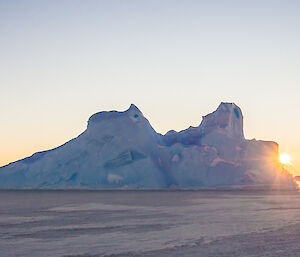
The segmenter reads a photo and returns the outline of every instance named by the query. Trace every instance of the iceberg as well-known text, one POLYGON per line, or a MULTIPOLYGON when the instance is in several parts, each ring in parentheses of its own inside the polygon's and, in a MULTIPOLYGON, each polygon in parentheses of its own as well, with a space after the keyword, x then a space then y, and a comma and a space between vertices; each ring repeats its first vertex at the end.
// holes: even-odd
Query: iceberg
POLYGON ((241 109, 233 103, 221 103, 216 111, 203 117, 202 121, 198 127, 191 127, 179 132, 172 130, 163 135, 156 132, 140 110, 133 104, 124 112, 113 111, 96 113, 89 118, 86 130, 77 137, 54 149, 36 153, 31 156, 4 166, 0 168, 0 188, 163 188, 196 188, 238 186, 255 186, 287 188, 296 188, 296 183, 294 179, 278 161, 278 144, 274 142, 245 139, 243 131, 243 115, 241 109))

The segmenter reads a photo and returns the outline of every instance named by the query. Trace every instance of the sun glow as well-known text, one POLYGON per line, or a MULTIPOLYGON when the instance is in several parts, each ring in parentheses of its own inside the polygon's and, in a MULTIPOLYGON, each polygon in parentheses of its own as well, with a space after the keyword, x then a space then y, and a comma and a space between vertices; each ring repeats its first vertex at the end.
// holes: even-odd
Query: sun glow
POLYGON ((285 164, 290 164, 291 162, 291 158, 288 154, 284 153, 285 154, 281 154, 279 158, 280 163, 285 164))

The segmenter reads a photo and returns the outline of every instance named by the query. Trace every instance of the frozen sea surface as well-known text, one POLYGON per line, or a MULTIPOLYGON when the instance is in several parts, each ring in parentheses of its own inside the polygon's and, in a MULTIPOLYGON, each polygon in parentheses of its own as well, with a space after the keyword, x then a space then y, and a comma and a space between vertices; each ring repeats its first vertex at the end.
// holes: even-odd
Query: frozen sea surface
POLYGON ((127 256, 203 256, 207 257, 228 256, 300 256, 300 192, 234 191, 0 191, 0 257, 37 257, 70 256, 74 257, 127 256))

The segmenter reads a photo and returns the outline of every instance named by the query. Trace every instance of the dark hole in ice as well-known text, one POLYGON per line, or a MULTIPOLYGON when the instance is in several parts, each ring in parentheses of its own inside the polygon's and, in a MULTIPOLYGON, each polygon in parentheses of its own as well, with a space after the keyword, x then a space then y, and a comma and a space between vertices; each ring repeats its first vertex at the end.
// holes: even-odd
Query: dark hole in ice
POLYGON ((235 108, 234 111, 235 114, 238 119, 240 118, 240 114, 237 108, 235 108))

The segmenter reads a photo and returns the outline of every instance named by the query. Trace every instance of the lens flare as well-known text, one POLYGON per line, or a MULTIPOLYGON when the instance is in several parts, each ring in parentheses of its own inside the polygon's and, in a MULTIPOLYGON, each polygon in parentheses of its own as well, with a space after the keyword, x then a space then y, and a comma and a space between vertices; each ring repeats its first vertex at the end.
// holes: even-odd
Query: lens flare
POLYGON ((279 158, 280 163, 285 164, 290 164, 291 160, 291 158, 288 154, 284 153, 285 154, 281 154, 279 158))

